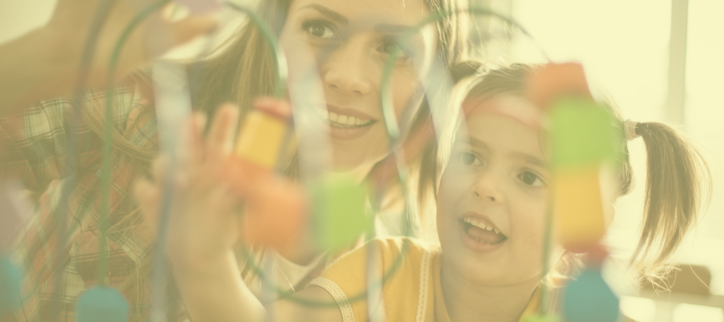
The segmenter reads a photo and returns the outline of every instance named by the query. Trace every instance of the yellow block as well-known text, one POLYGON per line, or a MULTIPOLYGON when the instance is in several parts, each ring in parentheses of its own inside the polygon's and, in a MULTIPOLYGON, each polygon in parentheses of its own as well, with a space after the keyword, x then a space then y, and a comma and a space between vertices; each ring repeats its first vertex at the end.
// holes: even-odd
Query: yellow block
POLYGON ((558 239, 566 248, 576 251, 585 251, 588 246, 600 240, 606 231, 598 166, 571 169, 560 169, 556 170, 553 193, 554 203, 555 220, 558 239))
POLYGON ((275 167, 280 150, 287 128, 285 122, 279 118, 257 110, 253 110, 248 115, 239 131, 235 151, 236 155, 248 161, 268 169, 272 169, 275 167))

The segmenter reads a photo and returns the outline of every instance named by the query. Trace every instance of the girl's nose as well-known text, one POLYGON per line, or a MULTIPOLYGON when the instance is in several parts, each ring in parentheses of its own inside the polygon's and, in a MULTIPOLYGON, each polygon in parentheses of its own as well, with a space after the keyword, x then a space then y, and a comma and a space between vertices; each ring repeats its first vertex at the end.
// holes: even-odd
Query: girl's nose
POLYGON ((372 73, 371 67, 366 49, 360 42, 355 42, 349 41, 332 52, 324 68, 323 80, 326 87, 341 94, 357 96, 364 96, 371 92, 373 85, 371 81, 372 73))
POLYGON ((476 181, 472 187, 471 192, 472 196, 474 199, 497 204, 503 203, 505 200, 504 196, 500 189, 499 178, 496 178, 495 175, 486 171, 485 173, 480 174, 476 181))

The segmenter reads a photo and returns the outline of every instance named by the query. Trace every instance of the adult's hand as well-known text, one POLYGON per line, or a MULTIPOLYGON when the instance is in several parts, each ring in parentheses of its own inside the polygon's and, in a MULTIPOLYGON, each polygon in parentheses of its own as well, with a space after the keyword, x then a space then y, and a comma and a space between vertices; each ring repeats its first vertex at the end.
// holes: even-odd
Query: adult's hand
MULTIPOLYGON (((13 41, 0 45, 0 117, 14 108, 26 105, 38 100, 60 96, 69 95, 76 83, 81 63, 83 48, 93 27, 93 21, 99 7, 106 1, 112 1, 112 5, 108 18, 104 21, 99 33, 90 70, 87 86, 99 86, 104 84, 108 76, 108 67, 111 55, 116 44, 123 31, 138 14, 158 0, 58 0, 53 16, 45 26, 31 32, 13 41)), ((117 66, 116 79, 123 77, 136 68, 140 67, 174 47, 187 42, 198 36, 209 32, 217 27, 216 14, 192 15, 174 22, 169 18, 168 7, 153 13, 138 26, 126 41, 117 66)))

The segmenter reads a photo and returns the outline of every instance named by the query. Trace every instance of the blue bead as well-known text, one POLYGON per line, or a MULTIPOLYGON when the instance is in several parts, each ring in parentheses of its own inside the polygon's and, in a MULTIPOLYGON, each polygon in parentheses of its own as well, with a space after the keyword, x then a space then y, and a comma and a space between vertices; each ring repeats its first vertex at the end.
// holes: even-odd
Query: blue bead
POLYGON ((619 300, 603 279, 599 271, 595 270, 587 270, 575 281, 568 285, 565 293, 563 306, 566 319, 570 322, 616 322, 619 317, 619 300))
POLYGON ((6 314, 12 314, 20 305, 20 297, 19 288, 21 276, 12 264, 10 260, 5 256, 0 256, 0 318, 6 314))
POLYGON ((126 322, 128 317, 129 307, 126 301, 120 293, 116 290, 111 288, 99 286, 83 293, 78 299, 76 313, 78 322, 96 322, 100 321, 107 322, 126 322))

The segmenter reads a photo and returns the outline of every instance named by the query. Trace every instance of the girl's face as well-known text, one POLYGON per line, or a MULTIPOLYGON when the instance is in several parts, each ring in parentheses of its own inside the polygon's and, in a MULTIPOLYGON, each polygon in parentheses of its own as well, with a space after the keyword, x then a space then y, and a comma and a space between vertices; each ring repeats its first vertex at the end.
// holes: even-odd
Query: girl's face
POLYGON ((450 159, 440 182, 438 200, 437 227, 446 265, 471 283, 492 286, 506 286, 539 280, 543 248, 545 213, 547 208, 549 173, 538 132, 515 119, 486 111, 485 105, 494 109, 515 109, 529 103, 524 98, 508 95, 502 95, 485 101, 467 117, 466 122, 469 137, 458 137, 452 148, 450 159))
MULTIPOLYGON (((293 65, 297 55, 310 55, 316 60, 328 110, 315 111, 329 126, 334 166, 342 171, 368 168, 389 154, 389 146, 380 103, 380 83, 385 62, 396 43, 393 38, 431 13, 423 0, 362 0, 352 1, 330 0, 294 0, 290 6, 287 19, 281 35, 281 42, 293 65)), ((437 35, 433 23, 418 33, 412 41, 417 54, 397 60, 391 80, 391 90, 396 116, 400 119, 406 107, 411 106, 415 112, 422 100, 418 69, 424 70, 431 63, 437 44, 437 35)), ((291 74, 297 68, 290 68, 291 74)))

